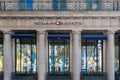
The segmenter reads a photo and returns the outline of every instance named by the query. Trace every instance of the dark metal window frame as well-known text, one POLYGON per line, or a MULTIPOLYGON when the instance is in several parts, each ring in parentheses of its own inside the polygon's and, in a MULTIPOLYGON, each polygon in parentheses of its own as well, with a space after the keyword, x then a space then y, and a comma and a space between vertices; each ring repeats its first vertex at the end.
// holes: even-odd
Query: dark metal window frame
MULTIPOLYGON (((86 54, 86 69, 88 68, 87 65, 88 67, 87 62, 87 41, 88 41, 90 40, 85 40, 85 44, 86 54)), ((103 72, 103 40, 101 40, 101 46, 102 44, 101 48, 102 46, 102 52, 101 50, 102 54, 102 71, 100 72, 103 72)), ((97 46, 96 50, 97 48, 96 52, 97 54, 96 55, 98 58, 98 45, 97 47, 98 43, 98 40, 92 40, 95 41, 96 44, 95 45, 97 46)), ((99 72, 97 67, 97 71, 94 72, 99 72)), ((87 69, 86 72, 87 73, 88 73, 87 69)), ((97 64, 98 66, 98 63, 97 64)))
MULTIPOLYGON (((28 74, 28 75, 36 74, 38 72, 36 71, 36 73, 33 73, 32 71, 30 71, 30 73, 27 73, 27 72, 24 73, 24 72, 21 71, 21 66, 20 66, 20 72, 17 71, 17 53, 16 53, 16 50, 17 50, 17 45, 18 43, 17 43, 17 39, 19 39, 20 40, 20 43, 19 43, 20 44, 20 52, 23 52, 21 51, 21 39, 18 38, 15 38, 15 74, 18 74, 19 75, 19 74, 22 75, 23 74, 23 75, 26 74, 26 75, 28 74)), ((31 46, 31 52, 32 52, 32 45, 33 43, 32 43, 34 40, 36 40, 36 39, 30 39, 31 40, 30 46, 31 46)), ((37 59, 37 53, 36 53, 36 59, 37 59)), ((21 53, 20 53, 20 58, 21 58, 21 53)), ((36 41, 35 41, 35 45, 36 45, 36 41)), ((31 67, 32 67, 32 63, 31 63, 31 67)), ((36 70, 37 70, 37 66, 36 66, 36 70)), ((20 65, 21 65, 21 62, 20 62, 20 65)), ((36 62, 36 65, 37 65, 37 62, 36 62)), ((32 55, 32 53, 31 54, 32 55)), ((36 48, 37 48, 37 47, 36 48)), ((37 51, 36 51, 37 52, 37 51)), ((32 58, 31 58, 32 59, 32 58)), ((32 60, 31 61, 32 61, 32 60)), ((32 69, 31 70, 32 70, 32 69)))
MULTIPOLYGON (((49 70, 49 44, 50 40, 48 40, 48 74, 57 74, 54 70, 54 73, 50 73, 49 70)), ((69 71, 67 73, 71 72, 70 71, 70 39, 69 41, 69 45, 68 43, 69 47, 69 71)), ((57 73, 60 74, 66 74, 66 72, 61 72, 63 73, 57 73)), ((67 42, 67 40, 64 40, 64 45, 65 47, 65 42, 67 42)), ((54 40, 52 40, 53 42, 53 49, 54 47, 54 40)), ((53 50, 53 56, 54 54, 54 48, 53 50)), ((65 55, 64 56, 65 58, 65 55)))

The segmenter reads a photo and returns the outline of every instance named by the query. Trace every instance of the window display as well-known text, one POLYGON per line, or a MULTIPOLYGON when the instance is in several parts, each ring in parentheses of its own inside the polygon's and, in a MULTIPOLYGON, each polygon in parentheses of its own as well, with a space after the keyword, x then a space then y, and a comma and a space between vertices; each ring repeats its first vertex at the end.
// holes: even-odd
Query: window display
POLYGON ((24 74, 31 73, 36 73, 36 44, 33 42, 35 42, 34 39, 16 39, 16 72, 21 73, 26 73, 24 74))
POLYGON ((3 72, 3 44, 0 44, 0 72, 3 72))
POLYGON ((102 72, 102 55, 103 53, 102 40, 84 40, 82 46, 82 72, 102 72))
POLYGON ((69 40, 49 40, 49 73, 62 73, 69 72, 69 52, 70 54, 69 50, 70 46, 69 44, 69 40))
POLYGON ((119 66, 120 64, 119 59, 120 61, 120 44, 119 40, 120 42, 120 38, 117 34, 115 37, 115 71, 119 71, 120 70, 119 66))

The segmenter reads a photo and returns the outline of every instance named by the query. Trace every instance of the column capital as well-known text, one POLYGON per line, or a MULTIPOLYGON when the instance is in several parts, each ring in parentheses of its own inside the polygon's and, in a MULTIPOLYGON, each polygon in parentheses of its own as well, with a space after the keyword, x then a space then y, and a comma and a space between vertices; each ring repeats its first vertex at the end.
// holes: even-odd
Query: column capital
POLYGON ((37 31, 38 34, 47 34, 46 31, 37 31))
POLYGON ((2 32, 5 34, 12 34, 13 32, 9 30, 8 31, 6 30, 2 32))
POLYGON ((81 29, 80 31, 76 30, 72 31, 72 34, 80 34, 81 33, 81 29))
POLYGON ((107 34, 115 34, 115 31, 113 30, 109 30, 108 29, 107 34))

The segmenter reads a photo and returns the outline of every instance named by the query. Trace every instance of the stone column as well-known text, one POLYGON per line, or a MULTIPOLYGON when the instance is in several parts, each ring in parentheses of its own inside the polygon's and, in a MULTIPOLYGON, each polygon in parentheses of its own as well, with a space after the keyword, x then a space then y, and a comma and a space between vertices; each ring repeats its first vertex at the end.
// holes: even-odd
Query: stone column
POLYGON ((73 34, 73 51, 72 56, 73 54, 73 58, 72 61, 73 59, 72 64, 73 62, 72 66, 73 64, 73 70, 72 68, 73 72, 73 80, 80 80, 81 64, 80 66, 81 62, 81 33, 78 31, 74 31, 73 34))
POLYGON ((115 47, 114 34, 116 32, 112 31, 108 31, 107 36, 108 34, 107 47, 107 54, 106 59, 107 57, 106 64, 107 76, 107 80, 115 80, 114 77, 115 77, 114 70, 114 51, 115 53, 114 48, 115 47))
POLYGON ((38 48, 37 46, 38 54, 37 52, 38 56, 37 59, 38 57, 37 62, 37 66, 38 70, 37 68, 38 72, 38 80, 47 80, 45 79, 46 75, 46 69, 45 71, 46 67, 46 62, 45 64, 46 60, 45 56, 46 58, 45 53, 45 32, 38 32, 38 48))
POLYGON ((11 54, 12 56, 11 47, 11 32, 7 31, 9 32, 4 32, 4 80, 11 80, 12 66, 12 58, 11 54))

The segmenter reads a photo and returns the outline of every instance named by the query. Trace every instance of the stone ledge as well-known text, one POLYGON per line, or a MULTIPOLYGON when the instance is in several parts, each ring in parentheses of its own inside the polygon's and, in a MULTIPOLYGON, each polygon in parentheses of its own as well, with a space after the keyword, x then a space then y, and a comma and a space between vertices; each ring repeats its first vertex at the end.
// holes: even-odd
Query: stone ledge
POLYGON ((32 17, 38 17, 36 18, 41 17, 114 17, 112 18, 116 17, 120 17, 120 11, 0 11, 0 17, 29 17, 27 18, 32 17))

